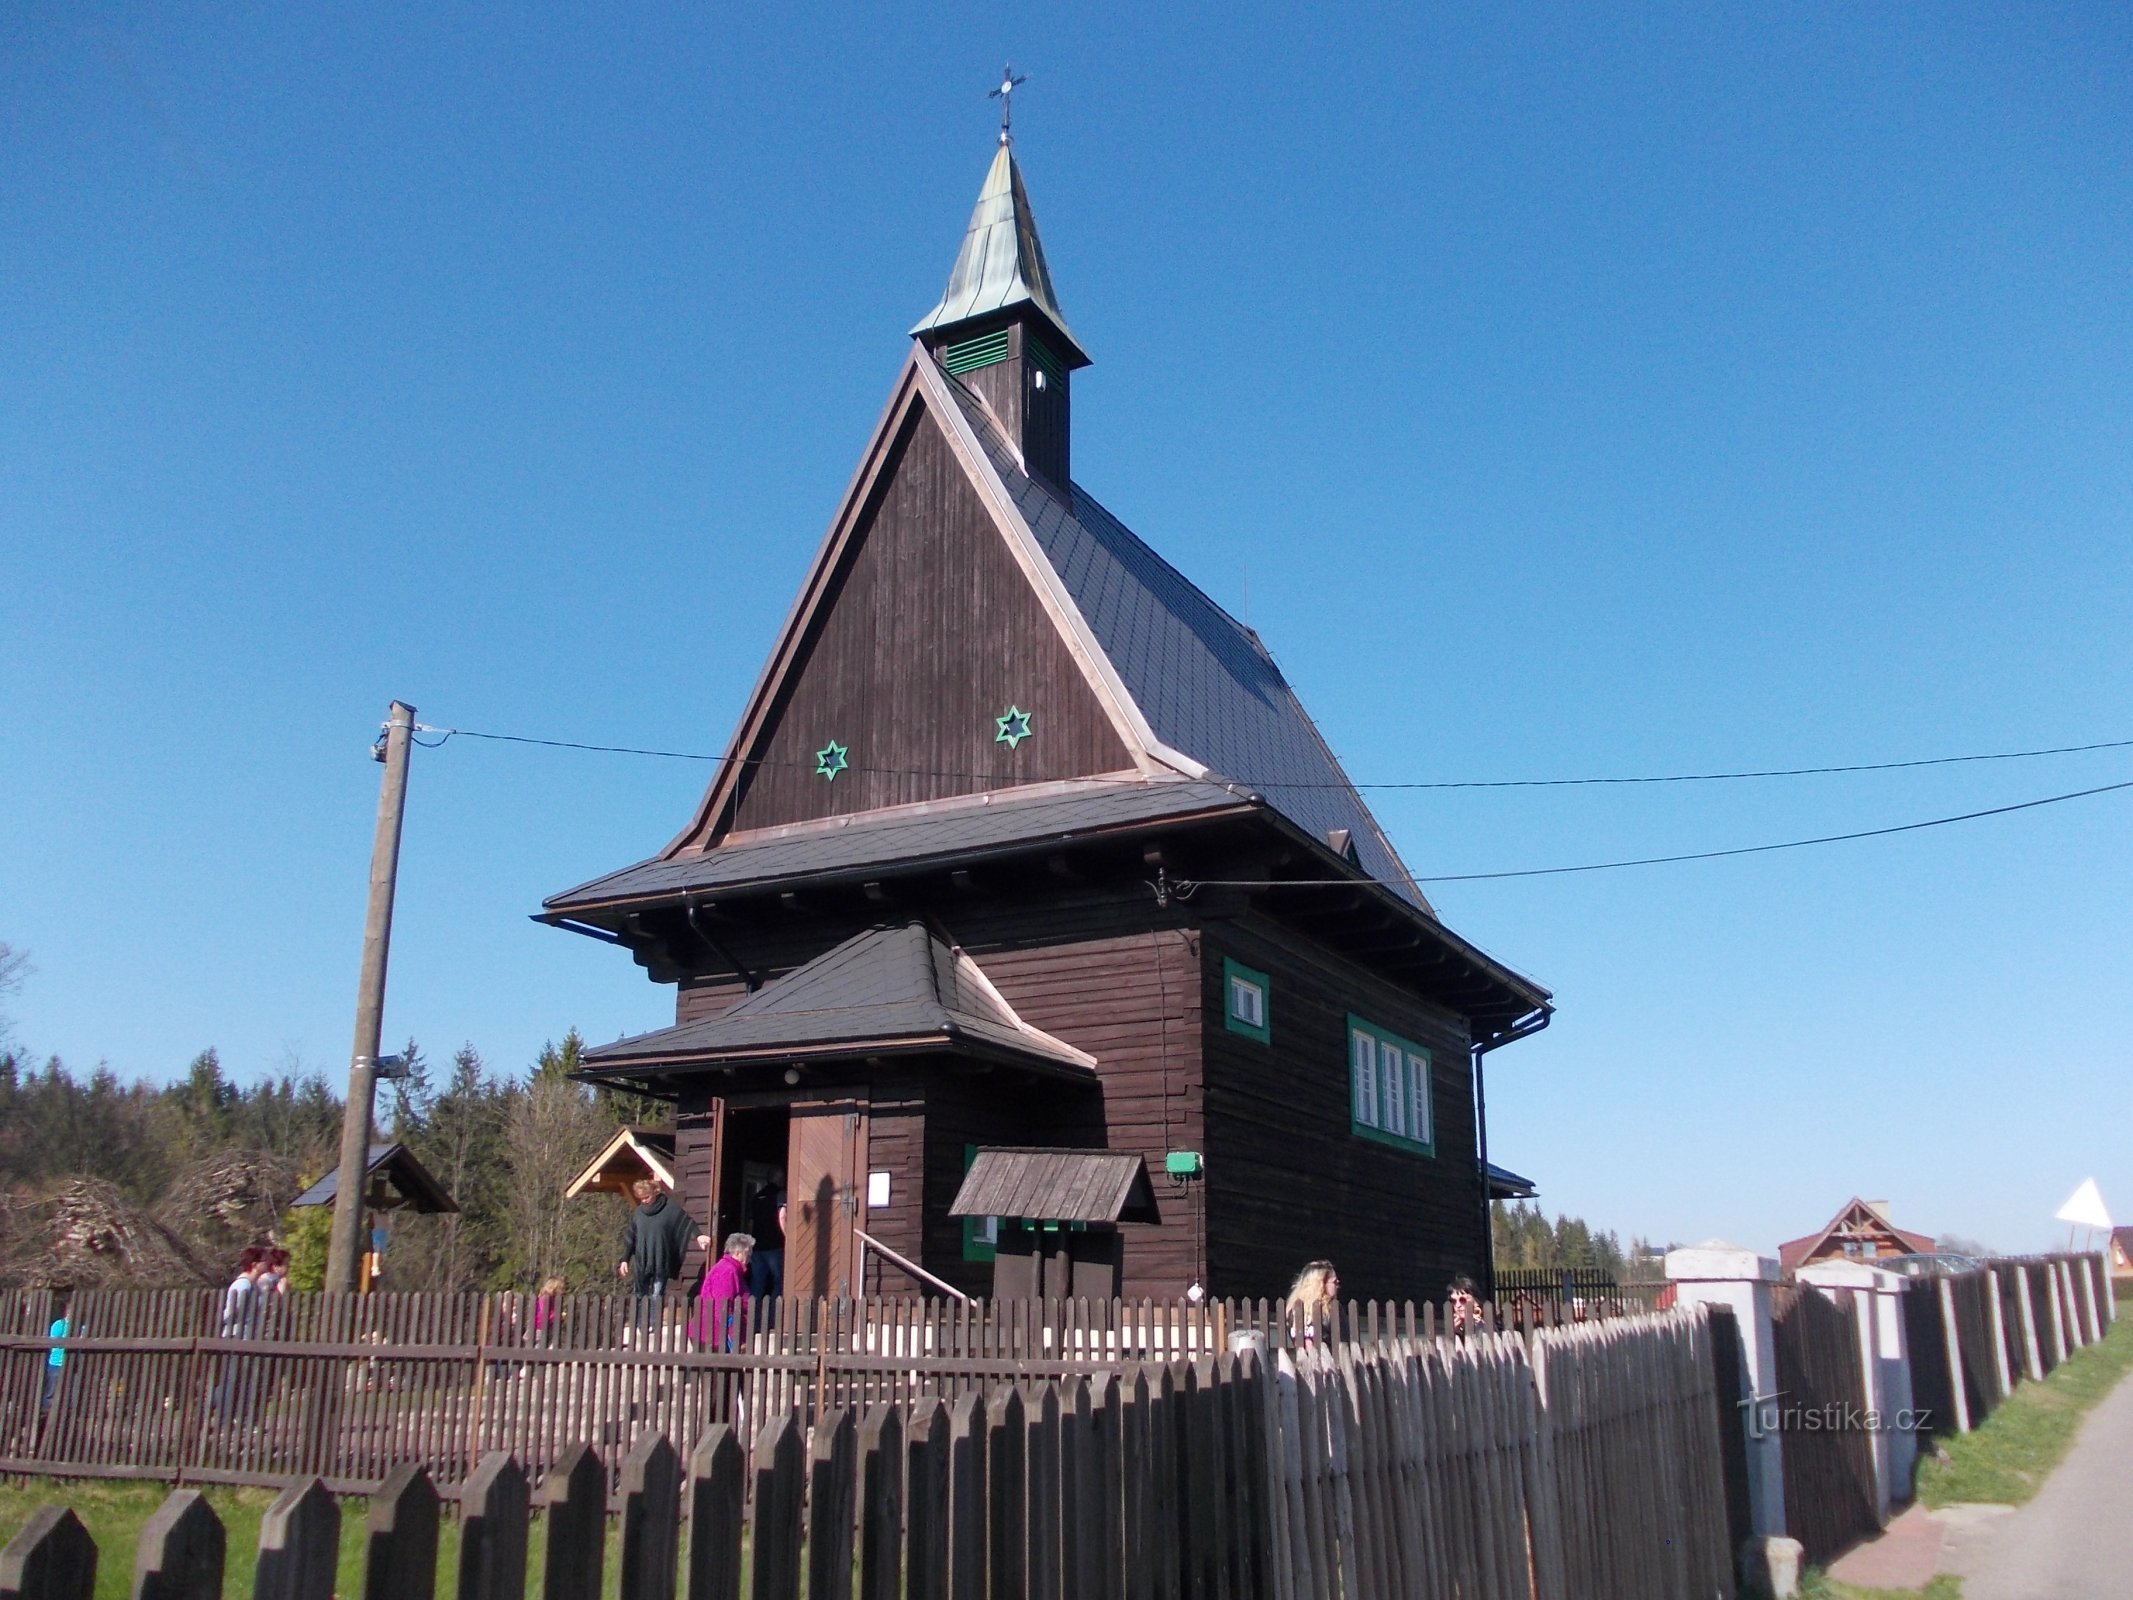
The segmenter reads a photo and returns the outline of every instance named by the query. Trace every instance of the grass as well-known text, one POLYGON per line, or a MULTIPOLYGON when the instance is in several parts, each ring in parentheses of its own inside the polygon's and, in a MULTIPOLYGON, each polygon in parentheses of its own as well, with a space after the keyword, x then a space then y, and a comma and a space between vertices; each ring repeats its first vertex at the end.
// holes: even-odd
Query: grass
POLYGON ((2133 1316, 2107 1326, 2104 1340, 2070 1356, 2043 1384, 2024 1383, 1972 1434, 1943 1439, 1943 1454, 1924 1460, 1917 1481, 1918 1498, 1931 1509, 1959 1503, 2026 1504, 2070 1447, 2084 1417, 2133 1367, 2133 1316))
MULTIPOLYGON (((166 1484, 101 1480, 44 1478, 0 1483, 0 1545, 11 1539, 39 1506, 55 1502, 70 1506, 95 1540, 99 1553, 95 1600, 128 1600, 139 1531, 170 1491, 166 1484)), ((202 1490, 222 1521, 226 1537, 225 1595, 240 1596, 252 1594, 260 1523, 277 1492, 270 1489, 208 1487, 202 1490)), ((368 1501, 343 1497, 340 1556, 335 1592, 344 1597, 362 1594, 363 1533, 368 1501)), ((439 1529, 438 1589, 445 1597, 455 1594, 459 1530, 448 1509, 439 1529)), ((538 1591, 545 1557, 545 1528, 537 1505, 532 1514, 527 1566, 529 1587, 538 1591)), ((619 1553, 613 1518, 603 1589, 612 1600, 619 1588, 619 1553)))
POLYGON ((1817 1568, 1805 1574, 1796 1593, 1800 1600, 1961 1600, 1961 1580, 1944 1574, 1931 1579, 1923 1590, 1893 1590, 1863 1588, 1838 1582, 1817 1568))

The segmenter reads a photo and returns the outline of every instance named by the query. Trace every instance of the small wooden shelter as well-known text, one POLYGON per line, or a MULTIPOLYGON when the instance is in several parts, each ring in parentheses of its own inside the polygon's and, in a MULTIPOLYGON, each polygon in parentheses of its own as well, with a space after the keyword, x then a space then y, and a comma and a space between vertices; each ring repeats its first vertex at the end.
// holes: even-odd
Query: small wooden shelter
POLYGON ((675 1172, 675 1129, 625 1124, 613 1136, 566 1187, 566 1199, 593 1193, 605 1193, 629 1197, 634 1184, 647 1178, 672 1192, 677 1186, 675 1172))

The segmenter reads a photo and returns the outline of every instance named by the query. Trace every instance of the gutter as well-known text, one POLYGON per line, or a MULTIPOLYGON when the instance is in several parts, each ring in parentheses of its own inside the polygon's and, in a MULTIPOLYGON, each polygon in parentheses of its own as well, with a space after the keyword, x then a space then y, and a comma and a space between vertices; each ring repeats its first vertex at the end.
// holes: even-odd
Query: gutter
POLYGON ((1545 1003, 1497 1034, 1470 1044, 1470 1057, 1473 1074, 1477 1131, 1477 1168, 1480 1184, 1485 1273, 1484 1302, 1496 1300, 1492 1202, 1490 1196, 1484 1065, 1483 1058, 1488 1052, 1545 1030, 1554 1015, 1553 1006, 1545 1003))

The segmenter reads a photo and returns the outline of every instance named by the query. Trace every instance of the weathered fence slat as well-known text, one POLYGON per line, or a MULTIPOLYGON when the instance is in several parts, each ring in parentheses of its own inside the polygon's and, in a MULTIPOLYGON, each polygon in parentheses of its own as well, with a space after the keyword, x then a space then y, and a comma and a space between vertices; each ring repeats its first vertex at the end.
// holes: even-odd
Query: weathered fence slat
POLYGON ((341 1517, 339 1502, 315 1477, 307 1483, 292 1485, 276 1497, 261 1521, 253 1600, 334 1600, 338 1564, 341 1517))
POLYGON ((925 1395, 912 1402, 905 1437, 905 1471, 903 1495, 906 1512, 906 1561, 904 1594, 911 1600, 947 1600, 949 1589, 949 1522, 950 1516, 949 1415, 939 1398, 925 1395))
POLYGON ((687 1488, 689 1537, 686 1600, 739 1600, 741 1577, 742 1512, 745 1487, 743 1450, 729 1425, 719 1421, 706 1429, 690 1457, 687 1488))
POLYGON ((824 1413, 815 1428, 810 1452, 807 1557, 807 1594, 810 1600, 850 1600, 854 1569, 854 1514, 857 1458, 855 1426, 850 1408, 837 1406, 824 1413))
POLYGON ((0 1600, 93 1600, 99 1551, 72 1509, 55 1505, 40 1506, 0 1554, 0 1600))
POLYGON ((595 1448, 581 1440, 552 1465, 544 1482, 546 1546, 544 1561, 544 1600, 600 1600, 603 1587, 607 1504, 607 1469, 595 1448))
POLYGON ((482 1458, 461 1492, 460 1540, 457 1600, 524 1600, 529 1522, 529 1489, 526 1475, 514 1456, 498 1450, 482 1458))
POLYGON ((751 1526, 751 1593, 754 1600, 790 1600, 799 1592, 804 1468, 800 1424, 792 1411, 775 1416, 757 1437, 754 1465, 753 1519, 751 1526))
POLYGON ((898 1600, 903 1591, 901 1571, 904 1515, 905 1444, 902 1415, 893 1405, 878 1404, 869 1409, 859 1431, 859 1600, 898 1600))
POLYGON ((620 1532, 620 1574, 622 1595, 667 1597, 675 1594, 679 1543, 680 1461, 672 1445, 663 1433, 645 1432, 624 1461, 621 1485, 620 1532))
POLYGON ((408 1595, 434 1595, 439 1532, 439 1498, 426 1470, 413 1463, 395 1468, 371 1500, 366 1519, 364 1600, 399 1600, 408 1595))
POLYGON ((182 1489, 173 1491, 144 1525, 138 1541, 132 1592, 133 1600, 222 1600, 227 1538, 220 1519, 200 1492, 182 1489))

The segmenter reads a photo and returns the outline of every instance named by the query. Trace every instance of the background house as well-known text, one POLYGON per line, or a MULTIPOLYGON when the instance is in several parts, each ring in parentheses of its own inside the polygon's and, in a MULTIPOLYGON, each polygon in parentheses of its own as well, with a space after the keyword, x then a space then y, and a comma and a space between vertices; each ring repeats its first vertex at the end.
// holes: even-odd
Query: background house
POLYGON ((1889 1203, 1884 1200, 1864 1200, 1854 1196, 1820 1230, 1779 1245, 1780 1266, 1789 1270, 1827 1260, 1868 1261, 1905 1254, 1932 1252, 1935 1238, 1895 1227, 1888 1217, 1889 1203))

